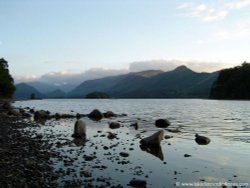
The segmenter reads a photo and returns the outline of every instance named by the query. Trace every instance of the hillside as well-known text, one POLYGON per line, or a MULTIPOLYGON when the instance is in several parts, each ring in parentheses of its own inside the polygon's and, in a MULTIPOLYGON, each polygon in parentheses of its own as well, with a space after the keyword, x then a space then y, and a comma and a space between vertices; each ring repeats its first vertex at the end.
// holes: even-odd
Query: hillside
POLYGON ((79 97, 81 98, 87 94, 95 91, 108 93, 111 97, 116 98, 208 98, 211 86, 218 76, 218 72, 212 73, 197 73, 189 69, 185 66, 179 66, 175 70, 166 72, 156 70, 152 70, 134 73, 131 73, 119 76, 109 77, 94 80, 86 81, 81 84, 71 92, 67 95, 70 97, 79 97))
POLYGON ((48 98, 65 98, 66 95, 67 94, 59 89, 58 89, 56 90, 55 90, 51 92, 45 94, 45 97, 48 98))
POLYGON ((31 94, 35 94, 35 98, 42 98, 43 96, 38 90, 31 86, 25 83, 21 83, 16 85, 15 84, 16 89, 14 93, 14 98, 17 99, 30 99, 31 94))
POLYGON ((245 62, 240 66, 235 67, 233 68, 221 70, 217 80, 214 83, 211 89, 210 98, 213 99, 250 99, 250 64, 245 62))

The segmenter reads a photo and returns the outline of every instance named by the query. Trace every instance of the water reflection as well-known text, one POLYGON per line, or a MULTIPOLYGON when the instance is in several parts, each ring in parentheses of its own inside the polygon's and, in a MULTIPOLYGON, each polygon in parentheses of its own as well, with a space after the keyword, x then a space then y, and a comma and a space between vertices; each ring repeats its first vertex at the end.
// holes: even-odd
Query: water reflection
POLYGON ((159 145, 154 146, 146 145, 140 145, 140 148, 141 150, 151 154, 154 156, 155 156, 161 160, 163 161, 164 159, 164 157, 161 146, 159 145))
POLYGON ((81 146, 85 146, 86 142, 86 141, 85 137, 84 139, 82 138, 74 138, 73 141, 75 144, 75 145, 80 147, 81 146))

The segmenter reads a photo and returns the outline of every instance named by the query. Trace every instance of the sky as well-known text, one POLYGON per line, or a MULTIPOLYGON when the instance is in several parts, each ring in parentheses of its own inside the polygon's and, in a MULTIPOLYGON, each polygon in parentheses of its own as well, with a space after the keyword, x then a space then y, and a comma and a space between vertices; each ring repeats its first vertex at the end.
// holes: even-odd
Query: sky
POLYGON ((167 70, 175 65, 185 64, 198 71, 213 71, 223 68, 241 64, 245 61, 250 61, 250 0, 146 0, 21 0, 0 0, 0 57, 4 58, 9 62, 10 72, 16 78, 34 79, 40 76, 51 74, 67 75, 98 70, 102 72, 122 72, 149 69, 162 69, 167 70))

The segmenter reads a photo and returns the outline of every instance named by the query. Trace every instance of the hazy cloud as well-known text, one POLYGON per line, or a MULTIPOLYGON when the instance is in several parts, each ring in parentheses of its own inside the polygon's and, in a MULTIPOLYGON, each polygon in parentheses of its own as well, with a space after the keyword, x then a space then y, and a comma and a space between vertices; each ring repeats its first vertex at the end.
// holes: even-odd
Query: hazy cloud
POLYGON ((224 19, 227 16, 228 12, 227 10, 223 9, 219 10, 209 6, 205 4, 198 4, 191 2, 187 3, 184 3, 179 5, 177 8, 180 9, 184 10, 184 15, 190 16, 191 17, 195 17, 207 22, 216 21, 224 19))
POLYGON ((227 7, 230 9, 239 9, 244 8, 250 6, 250 0, 234 0, 230 2, 227 4, 227 7))
POLYGON ((94 79, 110 76, 113 76, 123 74, 128 72, 128 70, 124 69, 118 69, 120 70, 112 69, 97 68, 93 68, 81 73, 74 73, 70 71, 66 70, 62 71, 51 72, 43 75, 40 77, 34 76, 36 75, 28 76, 19 76, 15 77, 15 82, 17 83, 24 82, 37 81, 54 85, 64 85, 68 84, 73 85, 77 85, 84 81, 94 79))
POLYGON ((230 12, 231 11, 238 9, 240 9, 245 8, 250 6, 250 0, 230 0, 232 1, 227 1, 223 3, 218 4, 217 7, 209 5, 204 3, 202 4, 198 4, 194 2, 185 2, 181 4, 176 9, 183 10, 183 14, 190 17, 195 17, 200 19, 203 21, 209 22, 223 20, 230 12))
POLYGON ((130 64, 129 69, 130 72, 135 72, 152 69, 156 70, 160 70, 167 71, 172 70, 181 65, 185 65, 191 69, 198 72, 211 72, 219 70, 223 68, 234 66, 233 64, 231 65, 227 64, 229 63, 215 62, 192 61, 174 60, 152 60, 150 61, 146 61, 134 62, 130 64))
POLYGON ((102 78, 104 77, 125 74, 129 72, 138 72, 146 70, 158 70, 169 71, 174 69, 179 66, 184 65, 197 72, 211 72, 219 70, 223 68, 227 68, 236 65, 230 65, 225 63, 219 62, 210 62, 194 61, 172 60, 152 60, 150 61, 143 61, 133 62, 129 64, 128 69, 115 69, 93 68, 88 70, 82 73, 74 73, 70 71, 64 71, 52 72, 45 74, 40 77, 34 75, 22 77, 14 77, 16 83, 24 82, 37 81, 49 84, 58 86, 67 85, 77 85, 87 80, 102 78))

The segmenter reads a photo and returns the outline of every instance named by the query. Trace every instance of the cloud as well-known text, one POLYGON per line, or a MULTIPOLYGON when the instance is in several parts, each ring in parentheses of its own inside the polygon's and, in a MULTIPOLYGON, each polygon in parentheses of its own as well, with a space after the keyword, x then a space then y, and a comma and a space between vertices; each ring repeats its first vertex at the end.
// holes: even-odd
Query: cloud
POLYGON ((50 84, 59 86, 60 85, 66 85, 68 84, 73 85, 77 85, 83 82, 83 81, 100 78, 109 76, 113 76, 123 74, 128 72, 128 70, 126 69, 111 69, 97 68, 93 68, 81 73, 75 73, 67 70, 51 72, 38 77, 34 75, 30 76, 19 76, 15 77, 15 81, 16 83, 25 82, 37 81, 50 84))
POLYGON ((230 9, 239 9, 244 8, 250 6, 250 0, 234 0, 228 3, 227 4, 226 6, 230 9))
POLYGON ((220 62, 216 62, 196 61, 192 61, 174 60, 153 60, 149 61, 146 61, 134 62, 130 64, 129 69, 130 72, 138 72, 140 71, 153 69, 154 70, 160 70, 167 71, 172 70, 181 65, 185 65, 191 69, 198 72, 210 72, 217 71, 221 69, 229 67, 234 66, 227 63, 220 62))
POLYGON ((13 76, 14 79, 16 83, 26 82, 35 81, 39 78, 35 75, 28 75, 26 76, 13 76))
POLYGON ((184 65, 197 72, 211 72, 219 70, 223 68, 231 67, 228 64, 220 62, 214 62, 194 61, 172 60, 151 60, 149 61, 141 61, 133 62, 129 64, 127 69, 116 69, 94 68, 90 69, 82 73, 75 73, 67 70, 51 72, 38 77, 34 75, 26 76, 18 76, 14 77, 15 83, 26 82, 30 82, 37 81, 48 84, 56 86, 71 85, 78 85, 83 82, 87 80, 96 79, 105 77, 118 75, 125 74, 131 72, 138 72, 148 70, 158 70, 169 71, 174 69, 179 66, 184 65))
POLYGON ((200 45, 204 44, 215 43, 220 42, 224 40, 229 40, 240 39, 249 40, 250 34, 249 36, 250 30, 250 18, 249 18, 237 22, 231 25, 227 26, 222 26, 219 28, 218 28, 213 32, 203 38, 198 39, 193 42, 197 44, 200 45))
POLYGON ((227 2, 217 4, 216 7, 216 9, 214 5, 213 6, 206 4, 199 4, 192 2, 186 2, 181 4, 176 8, 184 11, 184 15, 186 16, 198 18, 203 21, 208 22, 218 21, 222 20, 227 17, 230 13, 231 11, 235 10, 239 10, 250 6, 250 0, 232 0, 230 1, 225 1, 227 2))
POLYGON ((217 21, 222 20, 228 15, 228 10, 223 9, 219 10, 221 9, 218 10, 205 4, 197 4, 190 2, 188 3, 184 3, 179 5, 177 8, 178 9, 184 10, 184 15, 190 16, 191 17, 195 17, 207 22, 217 21))

